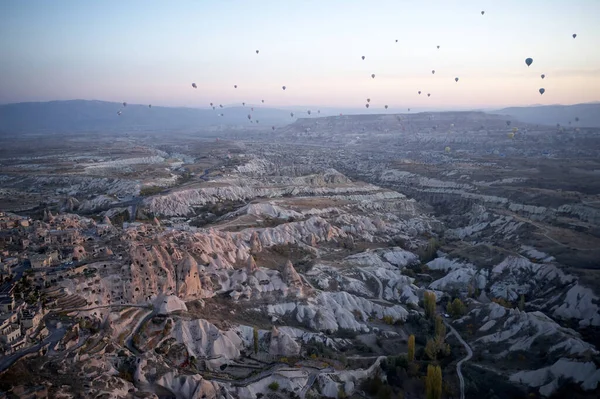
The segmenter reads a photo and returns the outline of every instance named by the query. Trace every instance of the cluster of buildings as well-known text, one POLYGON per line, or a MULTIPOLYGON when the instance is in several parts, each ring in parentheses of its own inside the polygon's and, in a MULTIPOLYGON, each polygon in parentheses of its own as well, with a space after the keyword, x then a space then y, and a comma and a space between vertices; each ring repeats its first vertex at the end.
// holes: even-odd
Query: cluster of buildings
POLYGON ((89 257, 101 257, 103 250, 93 243, 96 237, 97 230, 86 225, 90 221, 71 216, 54 216, 45 211, 44 220, 34 220, 14 214, 0 212, 0 356, 11 354, 44 338, 47 332, 41 322, 45 313, 40 295, 63 275, 68 275, 70 270, 77 267, 89 257))

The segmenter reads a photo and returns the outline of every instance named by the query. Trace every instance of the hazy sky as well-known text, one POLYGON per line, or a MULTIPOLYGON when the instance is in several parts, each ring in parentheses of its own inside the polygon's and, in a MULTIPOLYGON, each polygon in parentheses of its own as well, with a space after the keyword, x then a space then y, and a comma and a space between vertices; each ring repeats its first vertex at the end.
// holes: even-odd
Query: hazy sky
POLYGON ((209 102, 228 104, 265 102, 269 106, 301 105, 363 107, 369 97, 372 107, 472 107, 542 104, 570 104, 600 100, 600 22, 600 0, 418 0, 317 0, 119 1, 1 0, 0 13, 0 103, 79 98, 198 107, 207 106, 209 102), (535 60, 529 69, 523 61, 529 56, 535 60), (541 86, 547 90, 543 97, 537 92, 541 86), (193 81, 199 86, 196 91, 190 86, 193 81))

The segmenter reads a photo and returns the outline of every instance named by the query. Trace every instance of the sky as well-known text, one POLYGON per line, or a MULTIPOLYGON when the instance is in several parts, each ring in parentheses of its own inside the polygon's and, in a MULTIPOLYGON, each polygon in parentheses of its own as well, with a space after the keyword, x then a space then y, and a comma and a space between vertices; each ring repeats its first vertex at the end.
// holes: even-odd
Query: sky
POLYGON ((207 107, 210 102, 227 105, 246 103, 277 107, 304 105, 328 107, 363 107, 369 97, 371 109, 421 107, 449 109, 478 108, 541 104, 573 104, 600 100, 600 24, 596 23, 600 10, 600 0, 375 0, 275 0, 161 1, 1 0, 0 13, 0 103, 78 99, 101 100, 169 106, 207 107), (526 57, 534 58, 531 67, 525 66, 526 57), (538 91, 542 86, 547 91, 542 96, 538 91))

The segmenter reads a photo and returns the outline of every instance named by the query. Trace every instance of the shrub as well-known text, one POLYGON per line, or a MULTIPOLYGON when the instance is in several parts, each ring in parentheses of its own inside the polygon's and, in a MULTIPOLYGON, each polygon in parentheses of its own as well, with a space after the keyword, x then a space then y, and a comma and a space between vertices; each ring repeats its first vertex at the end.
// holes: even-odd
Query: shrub
POLYGON ((275 381, 273 382, 272 383, 268 385, 268 388, 272 390, 273 391, 277 391, 279 389, 279 385, 278 382, 275 381))

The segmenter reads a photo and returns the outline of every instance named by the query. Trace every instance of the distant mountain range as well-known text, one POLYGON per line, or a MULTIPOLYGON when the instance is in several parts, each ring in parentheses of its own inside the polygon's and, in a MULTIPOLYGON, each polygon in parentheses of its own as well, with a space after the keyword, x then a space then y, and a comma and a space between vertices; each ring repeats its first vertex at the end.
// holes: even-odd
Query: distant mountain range
MULTIPOLYGON (((256 107, 252 110, 250 106, 242 107, 238 106, 221 108, 217 106, 215 110, 177 107, 166 107, 131 104, 124 106, 120 103, 100 101, 77 100, 67 101, 33 102, 0 105, 0 134, 48 132, 48 133, 93 132, 178 131, 199 131, 217 126, 246 126, 255 128, 287 125, 299 118, 311 118, 343 114, 372 114, 385 113, 383 109, 364 109, 320 108, 320 115, 315 107, 309 116, 307 112, 311 107, 287 107, 283 109, 256 107), (253 123, 247 118, 251 115, 253 123), (295 117, 289 116, 292 111, 295 117)), ((566 126, 570 120, 572 126, 591 127, 600 127, 600 102, 566 106, 560 105, 505 108, 487 113, 506 115, 524 122, 549 125, 561 124, 566 126), (579 122, 575 122, 575 118, 579 118, 579 122)), ((387 113, 398 113, 391 109, 387 113)))
POLYGON ((231 126, 235 125, 262 126, 269 128, 273 125, 283 125, 293 121, 288 110, 258 107, 252 111, 250 106, 209 109, 177 108, 131 104, 124 107, 121 103, 81 100, 60 101, 19 103, 0 105, 0 130, 6 133, 33 132, 46 131, 50 133, 73 132, 132 131, 159 131, 163 130, 178 131, 192 131, 212 126, 231 126), (247 118, 251 115, 253 123, 247 118))
POLYGON ((523 122, 547 125, 555 125, 558 123, 567 127, 570 121, 572 126, 587 127, 600 127, 600 102, 571 105, 556 105, 540 106, 518 107, 513 107, 487 112, 495 114, 507 115, 523 122), (578 117, 578 122, 575 121, 578 117))

